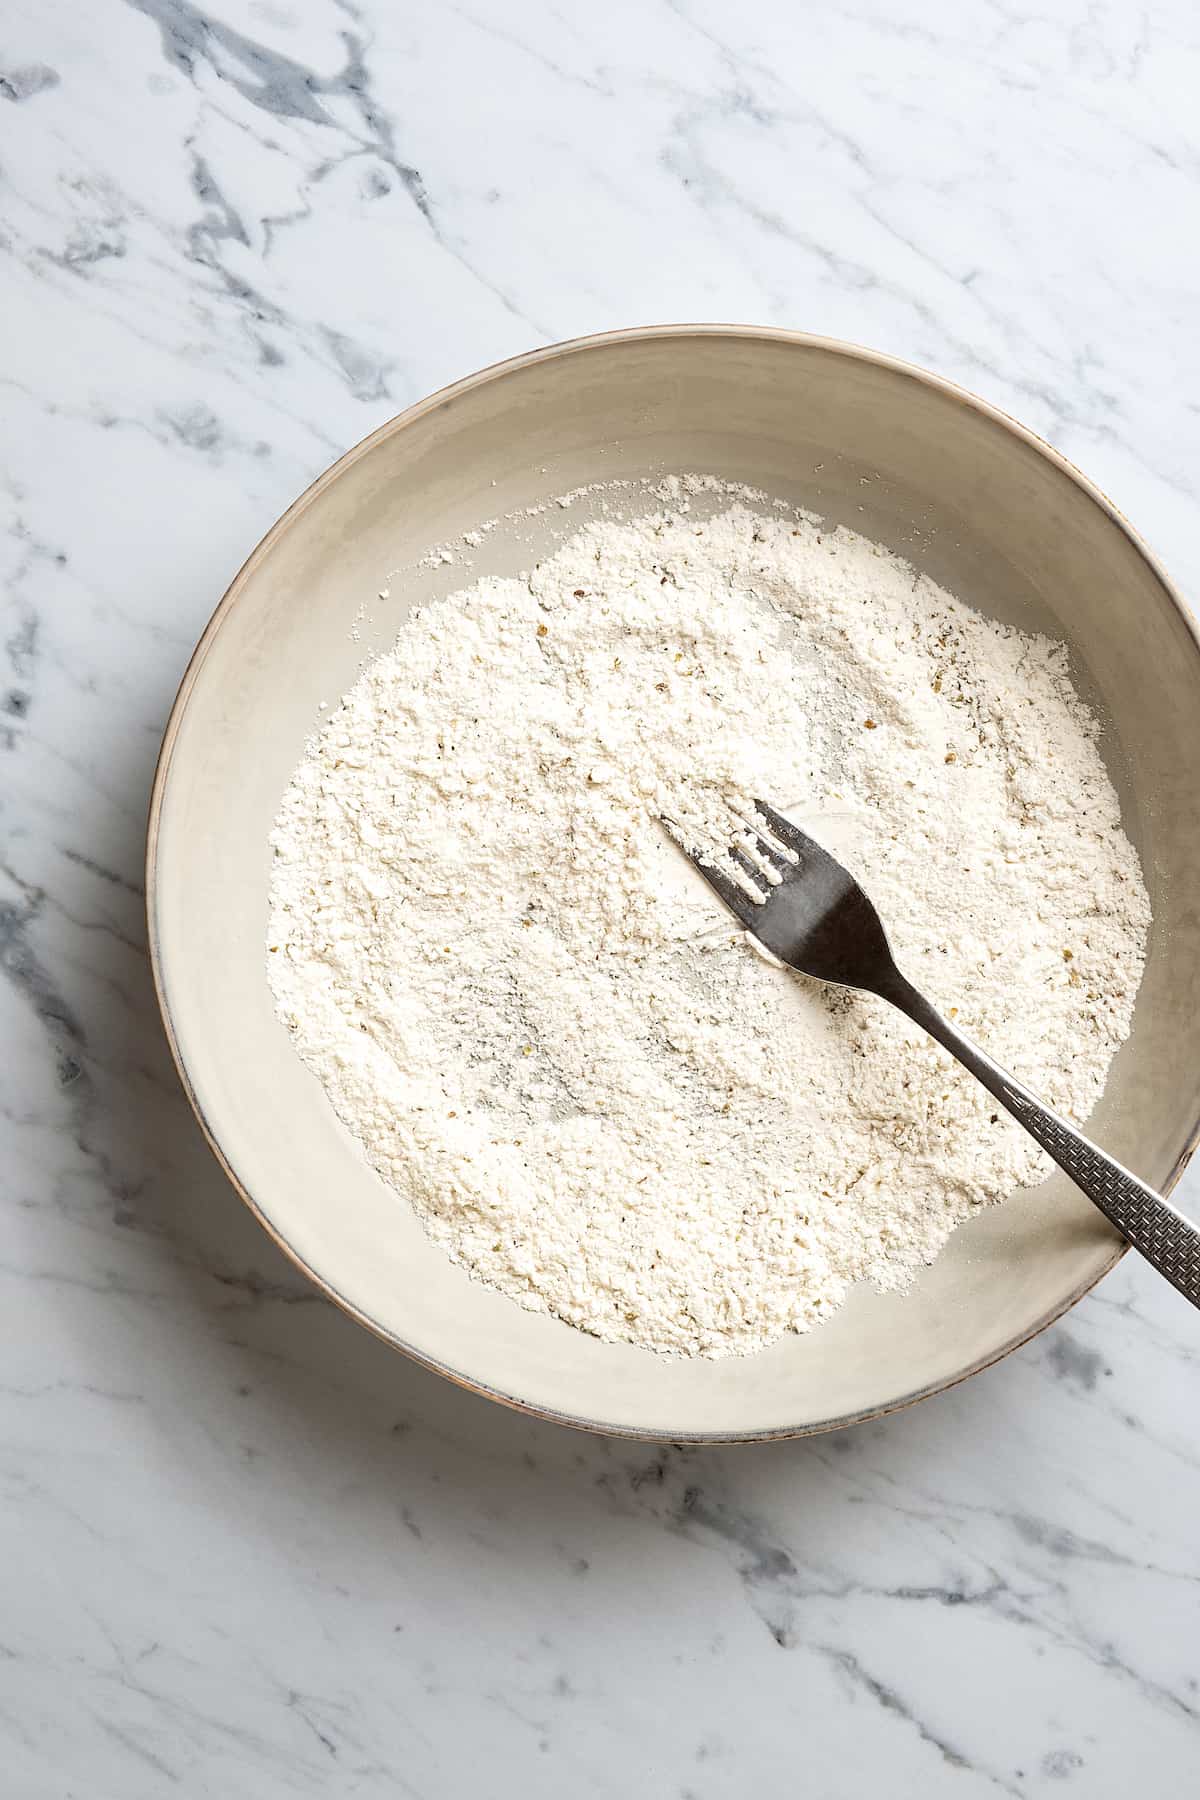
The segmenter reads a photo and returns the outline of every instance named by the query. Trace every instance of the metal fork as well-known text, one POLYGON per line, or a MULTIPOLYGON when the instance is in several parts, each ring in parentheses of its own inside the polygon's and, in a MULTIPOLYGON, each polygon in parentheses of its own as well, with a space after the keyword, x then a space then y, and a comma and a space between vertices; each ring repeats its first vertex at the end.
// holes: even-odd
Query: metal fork
POLYGON ((727 852, 737 877, 688 849, 670 821, 663 821, 674 840, 737 920, 769 954, 809 977, 879 995, 897 1007, 963 1064, 1075 1182, 1126 1239, 1193 1304, 1200 1307, 1200 1229, 1160 1195, 1099 1149, 964 1036, 919 992, 897 967, 881 920, 868 896, 844 867, 782 814, 756 799, 754 818, 738 822, 745 826, 727 852))

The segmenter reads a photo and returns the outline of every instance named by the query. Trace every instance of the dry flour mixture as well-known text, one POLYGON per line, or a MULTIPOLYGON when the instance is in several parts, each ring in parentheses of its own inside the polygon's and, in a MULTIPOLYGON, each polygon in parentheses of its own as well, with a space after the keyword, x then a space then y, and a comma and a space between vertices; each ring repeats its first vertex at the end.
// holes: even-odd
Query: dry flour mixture
POLYGON ((289 785, 275 829, 268 968, 279 1011, 299 1050, 369 1159, 449 1255, 483 1282, 599 1336, 676 1354, 744 1354, 829 1316, 855 1281, 902 1287, 933 1257, 957 1223, 1050 1166, 975 1082, 886 1004, 808 982, 764 963, 660 831, 661 814, 680 822, 695 846, 729 836, 728 801, 771 798, 850 864, 877 903, 905 972, 1053 1106, 1082 1121, 1129 1026, 1150 913, 1145 889, 1063 647, 989 623, 884 550, 848 532, 734 506, 715 519, 692 516, 686 497, 636 524, 590 524, 525 579, 487 580, 416 613, 323 724, 289 785))

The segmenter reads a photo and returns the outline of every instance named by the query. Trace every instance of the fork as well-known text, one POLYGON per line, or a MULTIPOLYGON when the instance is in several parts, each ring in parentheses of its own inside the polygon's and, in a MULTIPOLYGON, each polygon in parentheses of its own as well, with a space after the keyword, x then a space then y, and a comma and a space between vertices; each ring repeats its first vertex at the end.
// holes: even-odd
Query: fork
POLYGON ((864 890, 841 864, 777 810, 756 799, 753 818, 737 820, 741 829, 727 850, 732 873, 689 848, 672 822, 662 821, 672 838, 743 928, 775 959, 816 980, 876 994, 897 1007, 967 1068, 1070 1177, 1125 1238, 1194 1305, 1200 1306, 1200 1230, 1170 1203, 1082 1135, 953 1026, 898 969, 880 917, 864 890))

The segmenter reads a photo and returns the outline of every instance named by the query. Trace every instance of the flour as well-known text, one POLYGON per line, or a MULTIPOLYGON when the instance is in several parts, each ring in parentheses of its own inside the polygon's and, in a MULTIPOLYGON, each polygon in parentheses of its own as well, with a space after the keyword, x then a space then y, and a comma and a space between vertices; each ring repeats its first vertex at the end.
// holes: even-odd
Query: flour
POLYGON ((375 1167, 415 1209, 430 1237, 480 1280, 594 1334, 676 1354, 744 1354, 829 1316, 855 1281, 900 1288, 931 1260, 957 1223, 1049 1167, 982 1089, 891 1007, 768 967, 723 912, 656 822, 670 816, 695 846, 728 840, 730 804, 760 794, 782 806, 856 871, 878 906, 908 976, 1056 1109, 1082 1121, 1100 1094, 1111 1057, 1128 1032, 1150 911, 1140 872, 1062 646, 989 623, 888 553, 849 532, 737 506, 701 519, 677 483, 650 518, 588 525, 525 579, 491 579, 417 612, 321 726, 285 795, 274 836, 268 969, 278 1009, 299 1051, 375 1167))

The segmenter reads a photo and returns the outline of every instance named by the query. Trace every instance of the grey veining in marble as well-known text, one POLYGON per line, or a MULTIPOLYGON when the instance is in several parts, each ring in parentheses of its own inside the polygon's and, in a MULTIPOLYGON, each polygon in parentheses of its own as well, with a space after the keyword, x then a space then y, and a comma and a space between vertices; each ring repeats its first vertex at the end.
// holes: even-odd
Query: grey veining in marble
POLYGON ((1131 1259, 1056 1330, 979 1379, 902 1417, 825 1440, 728 1452, 632 1449, 508 1416, 405 1364, 330 1309, 276 1255, 219 1176, 182 1101, 156 1021, 145 961, 140 862, 147 789, 160 734, 187 653, 235 567, 280 510, 332 457, 423 391, 530 344, 618 324, 700 317, 777 322, 869 342, 959 378, 1040 430, 1113 493, 1193 594, 1200 588, 1199 17, 1184 1, 855 0, 839 8, 773 0, 633 0, 394 5, 382 0, 9 0, 0 32, 0 571, 0 1022, 2 1061, 0 1765, 15 1800, 496 1794, 938 1796, 1185 1793, 1200 1759, 1200 1334, 1186 1304, 1131 1259))

